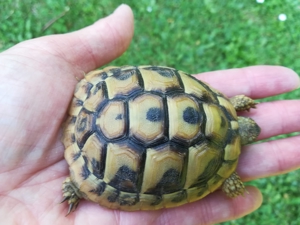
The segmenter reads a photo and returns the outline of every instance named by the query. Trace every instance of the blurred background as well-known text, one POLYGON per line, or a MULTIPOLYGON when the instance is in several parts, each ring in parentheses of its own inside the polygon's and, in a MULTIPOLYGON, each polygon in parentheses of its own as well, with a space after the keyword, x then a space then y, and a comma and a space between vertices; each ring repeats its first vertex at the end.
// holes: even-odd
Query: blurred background
MULTIPOLYGON (((199 1, 193 0, 186 1, 172 0, 168 1, 156 0, 50 0, 0 0, 0 52, 22 41, 46 35, 64 33, 80 29, 113 12, 116 7, 122 3, 126 3, 132 7, 135 17, 135 34, 130 47, 126 53, 110 64, 117 65, 137 65, 146 64, 167 65, 190 73, 194 73, 262 64, 267 65, 280 65, 288 67, 300 74, 300 0, 294 0, 203 0, 199 1)), ((242 218, 221 224, 245 224, 249 225, 266 224, 296 225, 300 224, 300 170, 283 175, 247 182, 260 188, 264 197, 263 205, 255 212, 242 218)), ((300 89, 291 92, 266 99, 270 101, 281 99, 300 99, 300 89)), ((299 135, 299 133, 278 136, 274 138, 299 135)))

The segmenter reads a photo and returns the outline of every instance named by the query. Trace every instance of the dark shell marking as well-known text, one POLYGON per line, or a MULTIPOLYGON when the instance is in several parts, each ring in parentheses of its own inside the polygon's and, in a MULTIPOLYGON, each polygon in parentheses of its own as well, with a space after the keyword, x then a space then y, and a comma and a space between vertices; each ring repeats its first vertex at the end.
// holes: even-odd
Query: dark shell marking
POLYGON ((191 107, 188 107, 184 110, 183 115, 183 120, 188 123, 191 124, 198 124, 200 120, 200 113, 195 109, 191 107))
POLYGON ((72 117, 66 126, 63 140, 66 148, 65 157, 70 166, 71 179, 83 194, 84 198, 91 200, 109 208, 127 210, 149 210, 176 206, 202 198, 220 186, 225 179, 229 177, 236 167, 240 149, 237 118, 235 111, 229 100, 220 93, 211 90, 209 86, 191 77, 185 73, 170 68, 149 66, 133 67, 128 66, 119 68, 106 69, 88 74, 84 80, 78 84, 77 93, 69 112, 72 117))
POLYGON ((156 107, 151 107, 153 108, 149 108, 148 112, 147 110, 146 119, 149 121, 154 122, 161 121, 162 117, 162 113, 161 109, 156 107))

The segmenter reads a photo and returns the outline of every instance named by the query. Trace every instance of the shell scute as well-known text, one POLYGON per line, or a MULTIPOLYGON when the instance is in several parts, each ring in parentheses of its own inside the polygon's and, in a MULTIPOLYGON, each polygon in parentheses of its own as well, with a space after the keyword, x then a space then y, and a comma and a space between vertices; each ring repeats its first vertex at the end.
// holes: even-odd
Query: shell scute
POLYGON ((132 93, 142 92, 142 88, 139 83, 139 79, 136 70, 132 70, 126 71, 128 70, 122 70, 118 69, 113 75, 109 77, 105 80, 109 100, 118 97, 123 97, 128 96, 134 94, 132 93))
POLYGON ((169 97, 167 99, 169 114, 169 136, 170 140, 176 140, 180 142, 189 144, 199 137, 201 134, 201 124, 203 121, 203 113, 201 113, 199 106, 195 100, 188 96, 184 94, 180 94, 175 96, 169 97))
POLYGON ((82 79, 76 86, 75 93, 74 91, 74 96, 78 99, 82 101, 85 101, 89 94, 90 90, 91 89, 93 85, 91 83, 87 82, 87 80, 86 79, 82 79))
POLYGON ((105 172, 103 180, 108 184, 118 189, 118 190, 132 193, 136 193, 139 191, 138 182, 139 174, 141 167, 141 162, 143 158, 142 152, 135 151, 135 149, 125 144, 114 144, 110 143, 107 147, 106 161, 106 165, 105 172))
POLYGON ((88 110, 82 109, 78 115, 75 125, 75 137, 79 146, 83 146, 87 137, 88 134, 92 133, 94 125, 94 117, 95 117, 93 113, 86 111, 88 110))
POLYGON ((92 112, 97 112, 97 111, 106 98, 105 95, 105 91, 103 87, 103 82, 100 82, 92 87, 90 91, 89 95, 85 101, 84 100, 83 107, 86 109, 92 112))
POLYGON ((96 124, 98 128, 107 139, 111 139, 120 138, 125 135, 126 131, 125 108, 124 102, 120 100, 121 101, 111 101, 106 104, 98 115, 97 119, 96 120, 96 124))
POLYGON ((183 88, 181 87, 180 82, 174 70, 161 68, 152 66, 154 67, 149 66, 151 67, 145 67, 140 69, 140 72, 143 80, 144 86, 144 90, 147 91, 154 91, 158 92, 165 93, 175 90, 177 91, 180 90, 183 92, 183 88))
POLYGON ((186 95, 187 94, 189 94, 196 97, 200 100, 207 103, 218 103, 217 98, 209 88, 207 88, 207 86, 204 82, 197 80, 196 82, 195 78, 181 71, 179 71, 184 87, 186 95))
POLYGON ((99 178, 103 178, 103 174, 104 166, 103 162, 104 152, 105 151, 103 143, 101 141, 98 136, 95 133, 90 136, 89 137, 86 142, 81 151, 82 155, 86 158, 87 163, 87 167, 91 173, 92 173, 99 178))
POLYGON ((221 108, 214 104, 203 104, 203 107, 206 117, 205 136, 214 143, 218 145, 223 146, 226 144, 228 133, 230 126, 228 119, 221 108))
POLYGON ((144 177, 141 189, 141 193, 150 194, 156 194, 160 195, 162 194, 174 192, 182 189, 184 178, 184 165, 186 154, 181 151, 177 151, 176 146, 166 145, 155 149, 151 148, 147 149, 147 154, 145 162, 144 177))
POLYGON ((159 96, 154 94, 148 93, 143 94, 129 101, 129 122, 130 126, 129 128, 130 132, 130 136, 134 137, 139 142, 145 144, 147 143, 148 145, 161 140, 165 139, 165 108, 163 103, 163 99, 159 96))

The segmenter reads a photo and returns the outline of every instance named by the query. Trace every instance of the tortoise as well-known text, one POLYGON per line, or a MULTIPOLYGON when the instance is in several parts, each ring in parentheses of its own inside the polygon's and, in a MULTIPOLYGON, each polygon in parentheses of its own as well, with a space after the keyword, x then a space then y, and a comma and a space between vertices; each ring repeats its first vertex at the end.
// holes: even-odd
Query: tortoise
POLYGON ((199 200, 222 186, 223 191, 230 197, 235 197, 244 193, 245 188, 238 174, 235 172, 241 150, 241 146, 254 141, 260 132, 259 126, 250 118, 236 116, 237 112, 254 108, 256 103, 249 97, 240 95, 229 98, 205 83, 182 71, 167 67, 159 66, 124 66, 122 67, 110 67, 90 72, 77 84, 73 98, 68 111, 69 116, 65 123, 62 141, 65 147, 65 159, 69 165, 70 175, 63 183, 62 189, 64 198, 62 202, 68 201, 69 207, 68 214, 76 209, 79 201, 83 198, 108 208, 128 211, 145 210, 154 210, 179 206, 183 204, 199 200))

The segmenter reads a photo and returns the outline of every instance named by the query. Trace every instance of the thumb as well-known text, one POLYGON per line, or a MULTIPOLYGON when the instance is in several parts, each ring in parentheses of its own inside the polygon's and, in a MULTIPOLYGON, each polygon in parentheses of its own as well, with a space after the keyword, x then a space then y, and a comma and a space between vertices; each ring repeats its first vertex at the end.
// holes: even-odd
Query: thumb
POLYGON ((72 54, 69 54, 69 61, 76 65, 80 65, 82 70, 87 72, 103 65, 111 61, 121 55, 128 47, 132 38, 134 29, 133 20, 133 14, 129 6, 122 4, 109 16, 98 21, 92 25, 73 33, 68 34, 66 43, 70 43, 65 48, 64 52, 68 52, 72 51, 72 54))
MULTIPOLYGON (((51 59, 51 62, 61 66, 61 68, 66 67, 76 68, 82 76, 82 71, 88 72, 101 66, 111 61, 121 55, 128 47, 132 38, 134 29, 133 22, 133 14, 130 7, 124 4, 122 4, 110 15, 97 21, 93 24, 77 31, 65 34, 51 35, 30 40, 21 43, 8 50, 11 53, 15 53, 18 55, 28 56, 28 51, 24 51, 24 49, 30 49, 30 59, 37 57, 41 63, 48 63, 51 59)), ((32 61, 28 62, 32 64, 32 61)))

